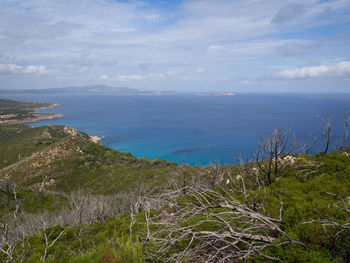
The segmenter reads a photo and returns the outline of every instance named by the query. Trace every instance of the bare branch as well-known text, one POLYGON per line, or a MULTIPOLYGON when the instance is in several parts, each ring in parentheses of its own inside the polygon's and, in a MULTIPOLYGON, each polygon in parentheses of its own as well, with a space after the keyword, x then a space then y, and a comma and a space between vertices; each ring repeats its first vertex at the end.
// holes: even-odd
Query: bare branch
POLYGON ((45 248, 43 256, 41 257, 44 262, 45 262, 48 251, 49 247, 50 248, 54 245, 56 241, 60 239, 61 236, 65 233, 66 229, 67 228, 63 228, 60 232, 58 236, 53 240, 50 242, 49 243, 50 233, 48 236, 46 229, 46 224, 44 220, 43 224, 43 228, 45 229, 43 232, 45 240, 45 248))
MULTIPOLYGON (((186 260, 193 262, 231 262, 235 260, 244 260, 254 255, 274 260, 279 260, 263 253, 264 249, 271 246, 278 246, 286 244, 302 244, 291 239, 280 227, 282 220, 283 203, 281 201, 280 218, 277 219, 264 214, 263 205, 255 205, 255 212, 252 208, 251 198, 246 197, 248 204, 243 203, 223 188, 215 191, 209 188, 200 190, 192 188, 187 188, 188 194, 184 201, 178 201, 179 191, 169 192, 166 196, 162 194, 159 208, 162 212, 148 219, 150 225, 154 225, 157 230, 151 233, 150 237, 156 247, 151 256, 164 259, 168 262, 182 262, 186 260), (279 236, 284 238, 276 240, 279 236), (185 245, 182 249, 180 244, 185 245)), ((240 178, 236 179, 232 178, 236 183, 242 194, 248 194, 249 190, 245 186, 245 181, 240 178)))
POLYGON ((329 117, 323 117, 321 120, 321 124, 323 137, 325 141, 326 145, 325 147, 324 154, 328 154, 327 153, 329 149, 330 143, 330 139, 333 132, 333 126, 332 119, 329 117))
POLYGON ((311 142, 309 145, 305 144, 301 146, 303 147, 301 147, 303 152, 304 152, 307 156, 316 144, 317 140, 317 136, 313 134, 310 135, 312 141, 311 142))
POLYGON ((274 130, 271 134, 267 134, 264 138, 260 140, 260 145, 256 157, 256 161, 257 167, 265 179, 267 184, 270 185, 279 178, 284 175, 283 171, 285 167, 294 162, 294 157, 289 155, 295 150, 295 140, 290 141, 290 132, 282 132, 281 126, 279 128, 274 130))
POLYGON ((345 108, 343 117, 344 123, 344 136, 343 138, 339 138, 336 142, 336 148, 339 152, 340 151, 344 150, 347 142, 348 141, 349 133, 350 117, 347 112, 345 108))

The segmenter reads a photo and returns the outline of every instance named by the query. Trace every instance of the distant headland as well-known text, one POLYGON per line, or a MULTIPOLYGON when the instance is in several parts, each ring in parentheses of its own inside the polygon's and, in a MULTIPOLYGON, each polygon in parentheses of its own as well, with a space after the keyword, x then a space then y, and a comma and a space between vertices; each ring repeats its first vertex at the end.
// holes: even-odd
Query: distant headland
POLYGON ((63 117, 63 114, 59 114, 41 113, 37 111, 44 109, 55 107, 60 104, 37 103, 29 102, 19 102, 17 101, 0 99, 0 124, 9 124, 28 123, 35 122, 43 120, 53 119, 63 117))
POLYGON ((114 87, 103 85, 89 85, 91 86, 67 87, 56 88, 36 89, 4 89, 0 90, 0 94, 10 94, 14 95, 19 94, 94 94, 117 95, 130 95, 128 96, 135 95, 173 95, 179 93, 173 90, 163 91, 143 91, 131 88, 125 87, 114 87))
POLYGON ((115 95, 132 96, 136 95, 147 96, 158 96, 169 95, 190 94, 200 96, 231 96, 236 95, 232 92, 202 92, 198 93, 194 92, 185 92, 185 93, 173 90, 152 90, 148 91, 142 90, 126 87, 115 87, 104 85, 87 85, 89 86, 67 87, 54 88, 36 89, 0 89, 0 94, 8 95, 29 94, 33 95, 48 94, 85 94, 108 95, 115 95))

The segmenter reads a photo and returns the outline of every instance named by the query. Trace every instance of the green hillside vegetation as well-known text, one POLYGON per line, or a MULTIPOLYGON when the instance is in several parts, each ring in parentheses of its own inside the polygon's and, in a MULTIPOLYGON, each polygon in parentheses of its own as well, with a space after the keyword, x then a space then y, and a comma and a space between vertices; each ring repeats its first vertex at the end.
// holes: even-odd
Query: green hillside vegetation
POLYGON ((39 108, 43 108, 48 107, 51 105, 47 103, 23 102, 22 102, 10 100, 0 99, 0 115, 11 114, 18 114, 27 115, 31 113, 35 110, 39 108))
POLYGON ((63 115, 59 114, 39 113, 38 110, 41 109, 53 107, 58 104, 39 103, 31 102, 22 102, 10 100, 0 99, 0 124, 9 123, 25 123, 34 122, 39 120, 57 118, 63 115))
POLYGON ((114 150, 92 141, 88 135, 70 127, 58 126, 31 127, 19 124, 0 125, 0 262, 208 262, 350 262, 350 156, 344 144, 336 151, 313 156, 292 151, 286 134, 279 128, 262 140, 257 161, 239 162, 235 165, 188 166, 157 159, 136 158, 129 153, 114 150))
POLYGON ((91 141, 89 136, 72 128, 61 126, 52 126, 31 128, 26 125, 8 125, 0 127, 1 131, 0 140, 1 145, 0 152, 1 156, 5 156, 1 161, 0 172, 4 177, 9 178, 19 185, 30 189, 37 190, 41 182, 45 179, 47 191, 68 192, 80 189, 90 190, 95 193, 111 194, 125 190, 129 191, 137 186, 141 181, 146 186, 150 183, 150 187, 155 189, 165 183, 168 174, 177 170, 177 164, 158 159, 136 158, 129 153, 116 151, 91 141), (152 185, 159 180, 158 186, 152 185))

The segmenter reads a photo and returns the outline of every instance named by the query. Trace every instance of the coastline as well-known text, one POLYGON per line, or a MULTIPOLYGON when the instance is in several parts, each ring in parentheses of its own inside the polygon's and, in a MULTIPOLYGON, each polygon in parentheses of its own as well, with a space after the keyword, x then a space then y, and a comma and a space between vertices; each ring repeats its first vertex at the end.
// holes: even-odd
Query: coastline
MULTIPOLYGON (((52 119, 59 118, 63 117, 65 115, 58 113, 59 114, 49 113, 40 113, 39 110, 52 108, 57 106, 60 104, 54 103, 53 104, 49 104, 49 105, 44 107, 40 107, 32 109, 32 112, 29 113, 33 116, 29 116, 23 118, 25 119, 19 119, 5 120, 1 121, 0 119, 0 124, 20 124, 36 122, 44 120, 48 120, 52 119)), ((24 117, 22 116, 17 116, 20 117, 24 117)))

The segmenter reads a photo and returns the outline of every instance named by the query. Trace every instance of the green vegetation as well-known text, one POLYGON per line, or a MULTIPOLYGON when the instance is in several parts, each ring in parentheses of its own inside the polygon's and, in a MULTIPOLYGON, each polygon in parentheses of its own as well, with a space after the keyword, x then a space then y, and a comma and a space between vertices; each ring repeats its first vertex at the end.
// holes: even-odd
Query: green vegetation
POLYGON ((23 123, 34 122, 38 120, 46 119, 50 119, 63 116, 60 114, 52 114, 38 113, 36 110, 56 106, 56 104, 41 103, 25 102, 21 102, 17 101, 0 99, 0 124, 5 123, 23 123))
MULTIPOLYGON (((235 166, 184 166, 158 159, 137 158, 128 153, 116 151, 91 141, 89 136, 72 128, 62 126, 30 127, 19 124, 0 125, 0 227, 0 262, 203 262, 273 262, 350 262, 350 158, 346 146, 339 151, 314 156, 277 151, 269 156, 260 155, 259 162, 241 163, 235 166)), ((272 148, 278 144, 287 149, 282 142, 286 136, 277 129, 269 138, 272 148)))
POLYGON ((10 178, 19 185, 32 189, 37 189, 45 177, 47 190, 68 192, 80 189, 88 189, 95 193, 115 193, 125 190, 130 191, 141 182, 146 186, 155 190, 167 180, 167 175, 176 169, 177 164, 158 159, 141 159, 133 157, 130 153, 116 151, 91 141, 88 135, 63 126, 52 126, 31 128, 27 126, 18 124, 0 126, 0 154, 5 157, 0 160, 0 174, 10 178), (155 181, 159 181, 159 185, 154 185, 155 181))
POLYGON ((41 108, 49 107, 50 105, 51 104, 45 103, 41 103, 25 102, 21 102, 17 101, 0 99, 0 115, 10 114, 29 115, 34 110, 41 108))
MULTIPOLYGON (((291 238, 305 245, 287 244, 277 247, 270 247, 264 250, 264 254, 279 259, 283 262, 345 262, 349 261, 350 245, 349 228, 341 228, 349 225, 349 213, 342 209, 349 208, 350 172, 350 158, 343 153, 332 153, 326 156, 301 156, 299 162, 318 162, 322 164, 315 173, 308 175, 308 170, 303 170, 290 168, 287 175, 266 188, 265 207, 266 213, 275 218, 279 217, 280 202, 276 199, 274 191, 278 189, 279 197, 283 203, 283 223, 280 228, 291 238), (332 224, 322 226, 322 220, 329 220, 332 224), (346 200, 345 207, 341 200, 346 200)), ((144 213, 140 212, 137 216, 133 229, 131 241, 129 236, 130 213, 112 216, 92 224, 73 227, 69 227, 59 240, 48 251, 47 262, 143 262, 151 256, 157 246, 150 241, 144 246, 147 229, 144 213)), ((26 262, 40 262, 45 248, 45 240, 41 232, 30 236, 26 249, 26 262)), ((171 210, 168 205, 168 210, 164 215, 164 210, 153 210, 152 215, 160 221, 171 220, 171 210), (156 217, 160 212, 163 217, 156 217)), ((47 197, 36 203, 34 199, 31 205, 45 209, 52 209, 52 201, 51 197, 47 197)), ((168 252, 172 254, 178 253, 186 247, 189 241, 185 239, 174 248, 168 252)), ((224 185, 217 185, 214 191, 236 189, 232 182, 224 185)), ((201 226, 201 230, 214 231, 221 226, 209 223, 201 226)), ((187 202, 191 199, 191 192, 172 202, 179 204, 187 202)), ((192 218, 189 223, 184 217, 182 223, 178 221, 178 225, 198 223, 202 218, 198 216, 192 218)), ((58 234, 60 228, 54 227, 48 229, 51 242, 58 234)), ((248 261, 255 262, 270 262, 269 259, 253 256, 248 261)), ((22 247, 18 246, 18 253, 22 253, 22 247)), ((240 199, 240 193, 236 192, 236 198, 240 199)), ((28 212, 38 212, 37 208, 28 212)), ((158 226, 152 225, 151 231, 158 226)))

